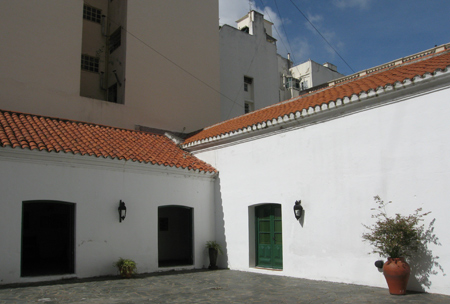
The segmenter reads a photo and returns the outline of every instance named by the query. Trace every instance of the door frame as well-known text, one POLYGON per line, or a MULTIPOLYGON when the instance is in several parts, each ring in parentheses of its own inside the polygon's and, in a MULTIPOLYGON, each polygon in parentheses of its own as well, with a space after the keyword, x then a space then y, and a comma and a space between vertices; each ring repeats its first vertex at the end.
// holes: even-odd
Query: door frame
MULTIPOLYGON (((254 268, 259 267, 257 268, 262 268, 274 270, 283 270, 283 244, 281 250, 281 267, 276 267, 258 266, 258 234, 257 236, 258 231, 257 227, 258 223, 258 219, 256 215, 256 212, 259 207, 270 205, 276 206, 280 210, 281 226, 282 227, 283 214, 282 211, 282 205, 279 203, 263 203, 259 204, 255 204, 248 207, 248 220, 249 242, 249 267, 254 268)), ((283 236, 281 230, 281 238, 283 242, 283 236)))

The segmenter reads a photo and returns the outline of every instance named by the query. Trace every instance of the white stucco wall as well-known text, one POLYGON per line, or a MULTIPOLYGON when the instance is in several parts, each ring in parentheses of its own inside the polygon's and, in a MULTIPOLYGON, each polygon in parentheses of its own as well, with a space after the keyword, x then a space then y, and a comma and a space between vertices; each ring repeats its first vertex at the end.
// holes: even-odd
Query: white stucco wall
MULTIPOLYGON (((450 111, 448 100, 450 88, 341 117, 255 140, 197 153, 197 156, 209 162, 219 170, 220 192, 216 199, 223 204, 223 226, 228 257, 228 265, 231 269, 260 272, 312 279, 386 287, 385 279, 373 264, 380 256, 367 254, 372 248, 362 241, 361 235, 365 230, 362 225, 371 223, 371 208, 375 206, 373 196, 380 195, 382 199, 395 202, 388 209, 389 213, 412 213, 416 208, 423 207, 424 211, 432 211, 427 220, 436 219, 434 231, 441 241, 442 246, 430 245, 430 249, 446 272, 450 271, 449 221, 450 173, 450 129, 448 122, 450 111), (252 256, 251 252, 253 235, 249 235, 249 206, 265 203, 278 203, 282 205, 283 227, 283 271, 262 270, 251 267, 252 256), (294 201, 301 199, 305 214, 301 224, 295 220, 293 212, 294 201)), ((450 294, 450 286, 447 278, 440 273, 429 277, 431 284, 426 291, 435 293, 450 294)), ((422 290, 420 284, 411 276, 409 289, 422 290)))
POLYGON ((0 78, 0 105, 2 109, 77 120, 133 129, 138 125, 180 132, 191 132, 220 121, 219 39, 217 26, 218 14, 218 1, 213 1, 135 0, 127 2, 127 22, 124 26, 122 41, 126 46, 126 69, 123 75, 121 62, 111 62, 122 78, 125 94, 124 105, 80 96, 80 70, 82 43, 83 0, 62 1, 56 0, 42 0, 38 1, 18 0, 14 1, 0 1, 0 40, 0 64, 2 71, 0 78))
POLYGON ((158 267, 158 207, 168 205, 181 205, 193 208, 193 229, 194 265, 174 268, 203 268, 210 265, 204 243, 215 238, 214 221, 214 179, 204 174, 193 174, 181 169, 166 169, 162 167, 129 162, 84 156, 22 150, 18 149, 2 148, 0 152, 0 190, 1 194, 0 205, 4 215, 0 223, 0 284, 57 279, 63 277, 88 277, 113 274, 118 273, 112 264, 120 257, 133 259, 137 262, 138 272, 142 273, 175 269, 158 267), (31 200, 54 200, 75 203, 75 275, 37 277, 20 277, 22 213, 22 202, 31 200), (123 200, 127 207, 127 218, 120 223, 118 217, 119 200, 123 200))

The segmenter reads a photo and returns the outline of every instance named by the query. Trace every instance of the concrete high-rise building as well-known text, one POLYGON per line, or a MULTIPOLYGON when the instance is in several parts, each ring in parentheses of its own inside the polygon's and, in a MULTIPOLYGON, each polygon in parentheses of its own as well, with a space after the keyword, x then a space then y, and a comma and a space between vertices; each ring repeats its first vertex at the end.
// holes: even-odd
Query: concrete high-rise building
POLYGON ((11 110, 71 119, 133 129, 142 126, 188 133, 220 121, 219 43, 217 31, 218 11, 218 1, 132 0, 110 0, 34 1, 0 1, 0 22, 1 28, 0 63, 2 70, 0 77, 0 108, 11 110))

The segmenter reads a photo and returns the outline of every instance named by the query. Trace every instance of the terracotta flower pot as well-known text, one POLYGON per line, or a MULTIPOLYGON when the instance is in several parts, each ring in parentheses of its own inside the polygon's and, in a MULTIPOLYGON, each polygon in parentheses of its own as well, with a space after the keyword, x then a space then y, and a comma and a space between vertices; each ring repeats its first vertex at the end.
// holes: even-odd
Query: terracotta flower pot
POLYGON ((389 289, 390 294, 397 295, 403 295, 406 293, 406 289, 410 274, 410 265, 406 262, 404 258, 388 258, 388 261, 384 264, 383 268, 383 272, 387 282, 389 289))

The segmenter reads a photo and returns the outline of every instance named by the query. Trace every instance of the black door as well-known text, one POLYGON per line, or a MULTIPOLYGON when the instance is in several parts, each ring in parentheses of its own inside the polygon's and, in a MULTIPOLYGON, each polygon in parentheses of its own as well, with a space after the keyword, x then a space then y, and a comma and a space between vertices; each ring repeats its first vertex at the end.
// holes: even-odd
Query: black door
POLYGON ((193 214, 193 209, 188 207, 180 206, 163 206, 158 208, 159 227, 158 236, 158 255, 159 267, 166 267, 188 265, 193 265, 193 226, 192 222, 193 214))
POLYGON ((22 239, 21 262, 21 276, 38 276, 64 274, 74 273, 74 228, 75 204, 69 203, 49 201, 32 201, 30 202, 23 202, 22 214, 22 239))

